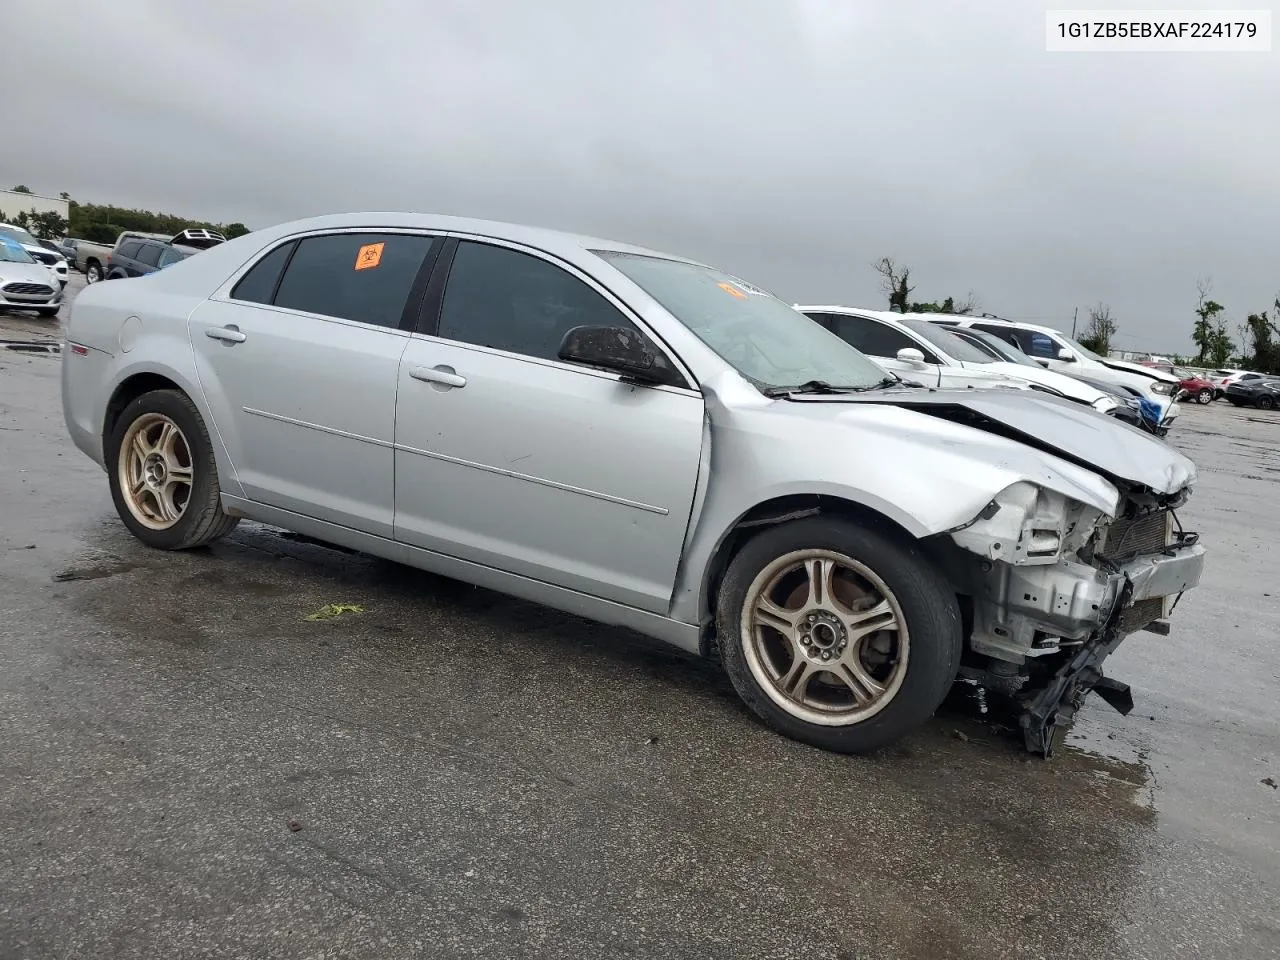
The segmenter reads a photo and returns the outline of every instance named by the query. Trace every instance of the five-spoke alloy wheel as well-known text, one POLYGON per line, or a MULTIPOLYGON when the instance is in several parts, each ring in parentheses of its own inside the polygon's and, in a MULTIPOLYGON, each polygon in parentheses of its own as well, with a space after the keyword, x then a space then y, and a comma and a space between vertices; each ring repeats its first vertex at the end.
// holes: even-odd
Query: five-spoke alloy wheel
POLYGON ((742 546, 731 563, 720 589, 717 620, 721 654, 733 684, 746 703, 770 725, 796 739, 839 752, 863 752, 891 743, 919 725, 936 710, 957 674, 961 645, 960 615, 955 594, 925 555, 906 537, 839 517, 813 517, 769 527, 742 546))

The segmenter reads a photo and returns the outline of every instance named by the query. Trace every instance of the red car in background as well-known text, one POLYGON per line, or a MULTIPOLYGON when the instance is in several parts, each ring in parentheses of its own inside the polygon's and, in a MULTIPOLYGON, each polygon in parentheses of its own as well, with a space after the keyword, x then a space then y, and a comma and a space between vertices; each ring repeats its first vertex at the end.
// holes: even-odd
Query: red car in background
POLYGON ((1202 376, 1188 371, 1173 370, 1173 374, 1180 378, 1179 387, 1188 400, 1201 404, 1208 404, 1213 402, 1217 397, 1219 389, 1218 385, 1202 376))

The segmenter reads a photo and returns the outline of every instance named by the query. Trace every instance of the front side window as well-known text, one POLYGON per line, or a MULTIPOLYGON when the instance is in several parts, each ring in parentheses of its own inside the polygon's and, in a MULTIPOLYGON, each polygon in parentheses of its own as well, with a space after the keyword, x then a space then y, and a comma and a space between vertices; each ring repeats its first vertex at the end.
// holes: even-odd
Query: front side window
POLYGON ((870 357, 895 358, 900 350, 908 348, 920 349, 928 362, 937 363, 937 359, 925 351, 912 338, 888 325, 866 317, 839 314, 831 316, 834 333, 870 357))
POLYGON ((873 387, 885 380, 885 372, 866 356, 832 332, 763 290, 711 267, 647 255, 606 251, 593 251, 648 294, 727 363, 761 389, 798 386, 817 379, 840 387, 873 387))
POLYGON ((300 240, 275 294, 274 304, 280 307, 386 327, 398 327, 410 292, 434 239, 426 236, 378 233, 349 233, 307 237, 300 240))
POLYGON ((143 244, 139 250, 136 259, 141 263, 150 266, 155 266, 158 264, 161 251, 161 246, 154 244, 143 244))
POLYGON ((141 242, 131 240, 121 244, 118 253, 119 257, 130 259, 136 259, 138 253, 141 246, 141 242))
POLYGON ((1052 337, 1037 331, 1018 331, 1018 343, 1030 356, 1047 359, 1058 359, 1058 353, 1061 348, 1052 337))
POLYGON ((564 335, 576 326, 606 326, 636 328, 618 309, 594 289, 565 270, 538 257, 512 249, 464 240, 458 245, 449 272, 436 335, 442 338, 547 360, 556 360, 564 335))

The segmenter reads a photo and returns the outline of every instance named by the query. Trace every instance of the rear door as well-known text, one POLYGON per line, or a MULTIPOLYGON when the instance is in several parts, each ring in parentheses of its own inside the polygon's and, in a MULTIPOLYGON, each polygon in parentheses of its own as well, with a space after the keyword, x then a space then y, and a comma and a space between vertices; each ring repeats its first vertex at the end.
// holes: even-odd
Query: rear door
POLYGON ((258 502, 385 537, 393 535, 393 443, 398 366, 408 338, 406 316, 416 317, 435 242, 434 237, 414 233, 347 231, 312 235, 280 244, 260 258, 230 288, 226 297, 208 300, 194 312, 188 324, 201 385, 246 496, 258 502))
POLYGON ((412 338, 401 363, 396 423, 395 536, 402 542, 654 612, 667 613, 694 497, 703 436, 704 400, 693 387, 647 386, 622 381, 618 374, 561 361, 556 355, 565 331, 580 325, 626 326, 648 336, 636 318, 591 277, 538 252, 495 241, 450 240, 432 283, 422 333, 412 338))

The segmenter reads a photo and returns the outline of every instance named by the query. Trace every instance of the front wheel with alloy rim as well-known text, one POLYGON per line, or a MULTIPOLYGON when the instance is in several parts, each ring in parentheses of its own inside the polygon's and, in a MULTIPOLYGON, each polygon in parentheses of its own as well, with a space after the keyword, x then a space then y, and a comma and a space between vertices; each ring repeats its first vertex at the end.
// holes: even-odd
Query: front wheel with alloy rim
POLYGON ((1276 402, 1274 398, 1267 395, 1263 395, 1258 398, 1256 402, 1257 406, 1261 409, 1267 410, 1271 410, 1275 408, 1276 402))
POLYGON ((102 279, 102 268, 96 263, 90 263, 86 265, 85 273, 86 283, 91 284, 98 282, 102 279))
POLYGON ((219 482, 211 441, 201 416, 191 399, 177 390, 155 390, 136 398, 124 409, 106 438, 105 450, 111 493, 119 516, 132 533, 146 545, 171 551, 205 545, 228 534, 239 520, 226 514, 221 507, 219 482))
POLYGON ((1203 388, 1198 392, 1196 399, 1198 404, 1208 404, 1214 401, 1215 397, 1214 391, 1210 388, 1203 388))
POLYGON ((716 623, 721 654, 733 686, 748 706, 771 727, 795 739, 828 750, 845 753, 867 752, 894 742, 925 722, 936 710, 956 677, 962 646, 961 617, 955 592, 913 542, 889 532, 843 518, 812 517, 768 528, 748 541, 732 559, 719 590, 716 623))

